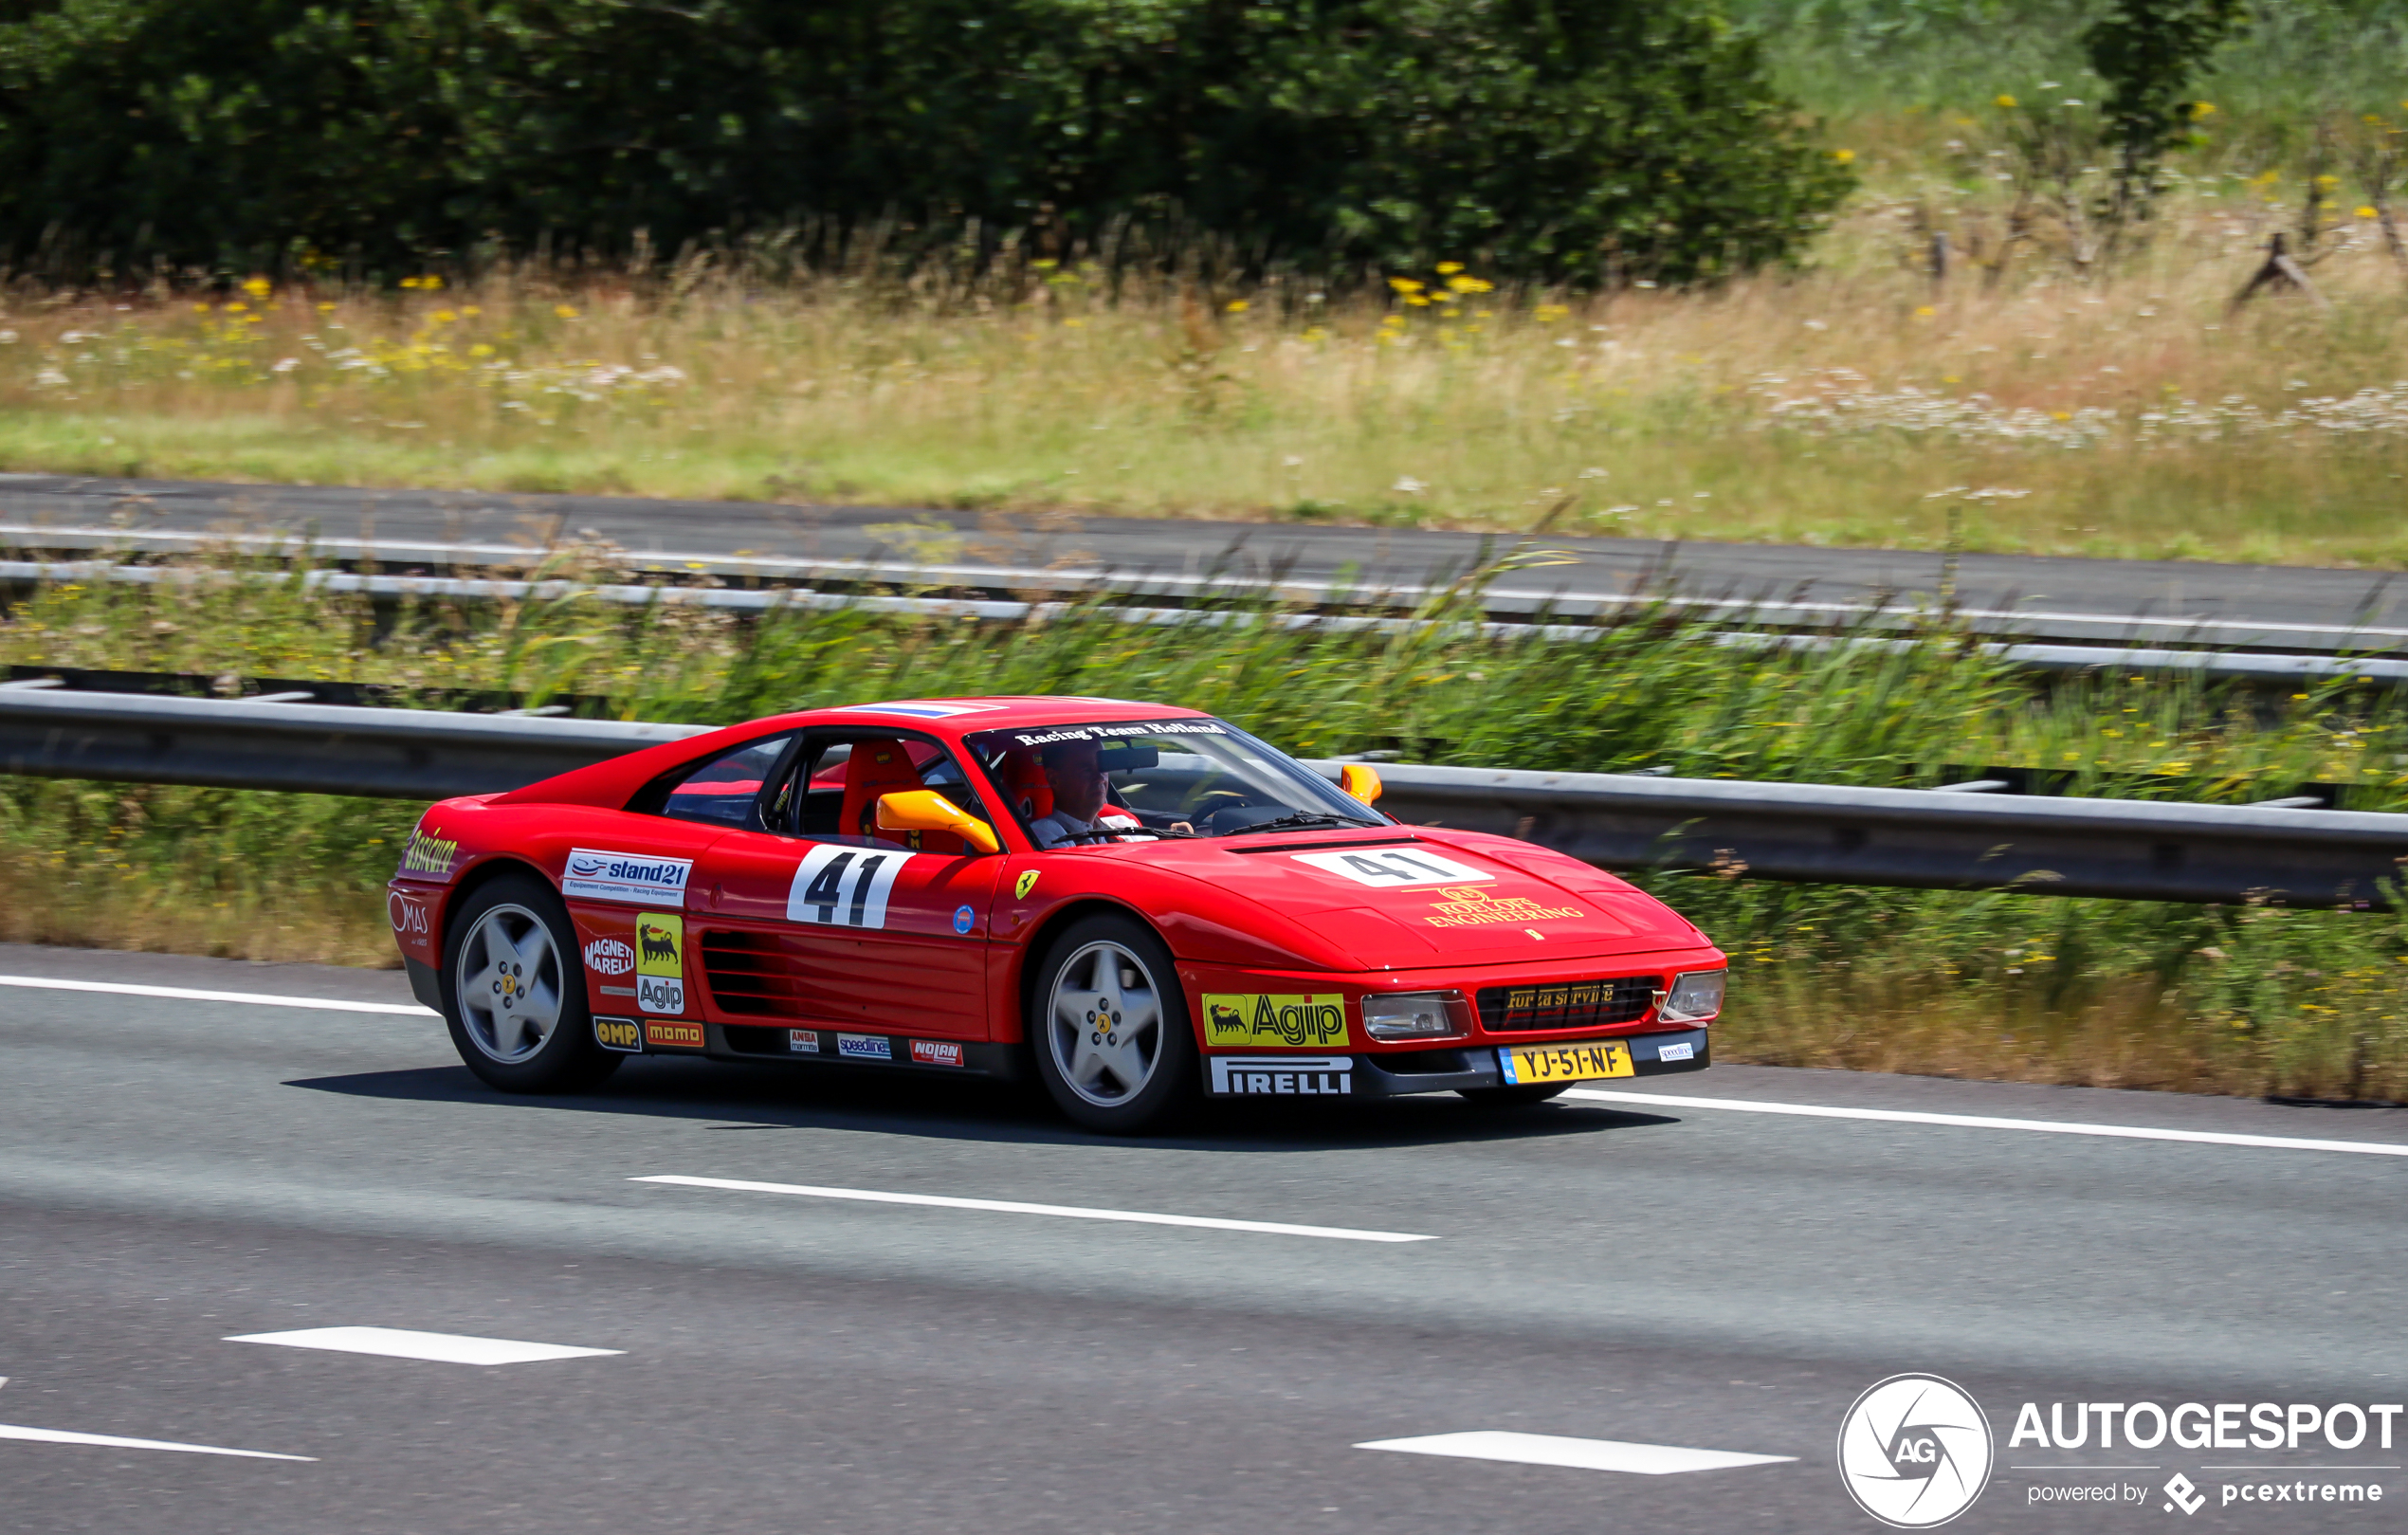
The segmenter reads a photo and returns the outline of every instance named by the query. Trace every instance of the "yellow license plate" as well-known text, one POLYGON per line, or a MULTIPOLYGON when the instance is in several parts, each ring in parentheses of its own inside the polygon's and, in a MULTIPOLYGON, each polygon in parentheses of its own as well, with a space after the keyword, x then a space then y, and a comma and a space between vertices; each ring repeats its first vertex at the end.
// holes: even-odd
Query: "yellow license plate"
POLYGON ((1589 1044, 1500 1048, 1499 1053, 1504 1081, 1509 1085, 1536 1085, 1633 1076, 1634 1069, 1629 1045, 1619 1040, 1589 1044))

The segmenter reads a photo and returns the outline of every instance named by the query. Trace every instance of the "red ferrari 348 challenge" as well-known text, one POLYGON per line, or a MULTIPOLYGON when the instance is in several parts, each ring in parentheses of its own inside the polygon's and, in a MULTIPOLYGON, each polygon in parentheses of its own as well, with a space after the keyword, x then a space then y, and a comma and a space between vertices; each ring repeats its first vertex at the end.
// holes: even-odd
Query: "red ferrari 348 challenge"
POLYGON ((655 747, 510 792, 437 802, 416 826, 390 888, 389 910, 416 996, 444 1015, 462 1059, 502 1090, 558 1092, 596 1083, 628 1055, 648 1052, 1012 1078, 1033 1071, 1067 1116, 1100 1131, 1137 1132, 1195 1096, 1366 1097, 1447 1091, 1491 1103, 1538 1102, 1575 1082, 1705 1069, 1726 959, 1691 924, 1631 885, 1568 857, 1516 839, 1400 824, 1378 812, 1376 771, 1349 765, 1340 785, 1219 719, 1158 705, 1084 698, 1017 697, 880 703, 778 716, 655 747))

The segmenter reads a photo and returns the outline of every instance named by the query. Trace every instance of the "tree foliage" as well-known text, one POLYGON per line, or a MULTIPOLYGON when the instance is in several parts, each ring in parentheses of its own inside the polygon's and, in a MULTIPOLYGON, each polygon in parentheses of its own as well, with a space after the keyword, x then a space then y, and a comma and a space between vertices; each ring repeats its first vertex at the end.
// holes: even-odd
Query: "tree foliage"
POLYGON ((2164 155, 2190 135, 2200 104, 2186 98, 2216 49, 2247 23, 2245 0, 2116 0, 2107 12, 2085 31, 2083 39, 2091 66, 2110 89, 2103 107, 2105 137, 2117 155, 2117 198, 2126 206, 2144 210, 2159 190, 2164 155))
POLYGON ((1215 238, 1249 260, 1317 266, 1482 256, 1508 274, 1578 281, 1618 274, 1681 282, 1791 258, 1848 189, 1848 178, 1768 82, 1757 50, 1696 0, 17 0, 0 4, 0 247, 80 249, 85 262, 253 265, 307 249, 383 266, 495 240, 621 248, 643 230, 661 247, 816 216, 850 226, 895 216, 927 228, 1018 230, 1064 251, 1131 219, 1215 238))

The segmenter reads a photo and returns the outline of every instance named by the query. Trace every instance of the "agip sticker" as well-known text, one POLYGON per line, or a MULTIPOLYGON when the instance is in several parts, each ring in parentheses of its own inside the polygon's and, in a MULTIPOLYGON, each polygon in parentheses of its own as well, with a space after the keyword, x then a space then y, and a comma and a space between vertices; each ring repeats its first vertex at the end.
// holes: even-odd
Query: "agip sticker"
POLYGON ((1348 1036, 1343 995, 1206 994, 1202 998, 1206 1015, 1206 1045, 1213 1048, 1319 1048, 1344 1047, 1348 1036))

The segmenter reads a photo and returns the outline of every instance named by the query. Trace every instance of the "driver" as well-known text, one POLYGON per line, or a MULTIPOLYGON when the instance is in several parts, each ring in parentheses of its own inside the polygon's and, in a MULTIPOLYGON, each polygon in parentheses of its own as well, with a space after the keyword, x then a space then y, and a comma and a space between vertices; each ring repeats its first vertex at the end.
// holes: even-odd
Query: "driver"
MULTIPOLYGON (((1029 822, 1030 832, 1039 850, 1090 843, 1140 830, 1128 812, 1109 805, 1107 798, 1108 778, 1101 760, 1101 742, 1071 740, 1048 742, 1040 750, 1039 758, 1053 797, 1052 811, 1029 822)), ((1194 834, 1189 823, 1181 820, 1167 829, 1174 834, 1194 834)))

